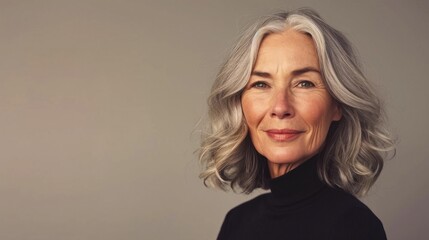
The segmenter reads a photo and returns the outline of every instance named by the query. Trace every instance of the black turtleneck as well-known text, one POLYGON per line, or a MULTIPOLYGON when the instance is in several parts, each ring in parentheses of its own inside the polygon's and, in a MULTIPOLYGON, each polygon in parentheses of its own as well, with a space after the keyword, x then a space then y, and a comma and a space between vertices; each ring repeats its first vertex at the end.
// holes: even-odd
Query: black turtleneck
POLYGON ((332 188, 323 183, 317 176, 317 157, 313 157, 286 174, 271 180, 270 184, 271 192, 261 195, 230 210, 226 216, 217 240, 254 240, 258 239, 269 240, 285 239, 290 240, 316 240, 385 240, 386 236, 382 224, 369 208, 353 196, 341 190, 332 188))

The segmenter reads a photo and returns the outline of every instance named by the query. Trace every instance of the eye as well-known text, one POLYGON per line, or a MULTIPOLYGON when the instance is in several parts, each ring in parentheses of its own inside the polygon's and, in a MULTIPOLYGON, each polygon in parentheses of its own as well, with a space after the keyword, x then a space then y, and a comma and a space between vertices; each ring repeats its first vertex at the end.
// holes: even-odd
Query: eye
POLYGON ((297 85, 298 87, 303 88, 310 88, 315 87, 315 84, 312 82, 307 80, 304 80, 300 81, 297 85))
POLYGON ((269 87, 267 83, 262 81, 258 81, 256 82, 255 82, 252 84, 251 85, 252 88, 267 88, 269 87))

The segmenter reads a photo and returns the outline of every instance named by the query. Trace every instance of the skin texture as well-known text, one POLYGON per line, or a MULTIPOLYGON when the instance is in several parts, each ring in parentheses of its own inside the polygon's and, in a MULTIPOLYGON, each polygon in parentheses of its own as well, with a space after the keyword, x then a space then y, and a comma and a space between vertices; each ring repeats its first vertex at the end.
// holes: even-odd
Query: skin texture
POLYGON ((243 111, 252 141, 257 151, 268 159, 268 165, 272 178, 283 175, 319 152, 325 140, 331 123, 341 119, 341 111, 336 103, 332 98, 326 88, 320 72, 317 51, 310 36, 298 32, 294 30, 287 30, 283 32, 268 35, 262 42, 258 53, 257 60, 248 83, 243 92, 241 101, 243 111))

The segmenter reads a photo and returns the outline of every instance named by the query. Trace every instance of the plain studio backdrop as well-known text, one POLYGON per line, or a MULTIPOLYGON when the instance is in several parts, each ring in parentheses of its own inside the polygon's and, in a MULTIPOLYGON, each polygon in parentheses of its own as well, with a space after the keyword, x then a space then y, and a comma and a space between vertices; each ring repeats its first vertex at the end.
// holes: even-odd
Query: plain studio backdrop
POLYGON ((198 122, 206 113, 206 98, 217 71, 243 28, 258 16, 278 11, 307 6, 314 8, 333 26, 345 33, 357 48, 367 74, 375 83, 386 102, 391 127, 399 140, 396 158, 387 162, 380 178, 368 196, 364 200, 383 222, 389 239, 429 239, 427 225, 429 221, 428 161, 429 83, 428 79, 429 1, 336 1, 302 0, 178 1, 120 0, 28 1, 0 0, 0 240, 50 240, 177 239, 190 240, 215 239, 226 211, 261 192, 249 196, 206 189, 198 178, 199 168, 195 152, 199 141, 198 122))

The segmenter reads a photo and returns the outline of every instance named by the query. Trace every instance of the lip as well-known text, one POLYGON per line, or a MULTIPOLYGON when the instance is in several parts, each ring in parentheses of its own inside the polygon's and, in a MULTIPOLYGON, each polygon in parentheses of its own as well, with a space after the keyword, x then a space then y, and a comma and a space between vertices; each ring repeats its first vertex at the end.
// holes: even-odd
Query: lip
POLYGON ((291 141, 297 138, 300 134, 304 133, 304 131, 292 129, 269 129, 265 131, 269 137, 275 141, 280 142, 291 141))

